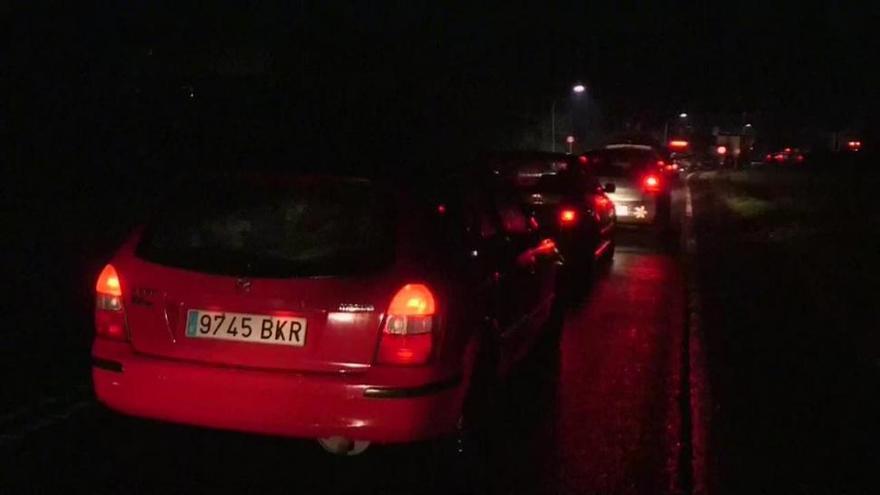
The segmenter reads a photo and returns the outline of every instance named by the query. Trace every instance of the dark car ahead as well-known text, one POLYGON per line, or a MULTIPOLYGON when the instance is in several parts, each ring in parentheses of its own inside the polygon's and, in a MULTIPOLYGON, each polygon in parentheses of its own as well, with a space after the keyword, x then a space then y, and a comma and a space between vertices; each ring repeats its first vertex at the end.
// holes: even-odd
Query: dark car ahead
POLYGON ((609 193, 610 199, 614 202, 617 219, 621 224, 651 224, 666 225, 670 218, 671 190, 674 180, 670 178, 663 156, 654 148, 648 145, 630 144, 612 144, 600 149, 589 151, 583 155, 587 160, 589 169, 597 176, 602 184, 614 184, 614 191, 609 193))
POLYGON ((517 199, 534 217, 540 229, 556 240, 558 247, 574 276, 587 275, 596 261, 612 259, 614 251, 614 229, 616 221, 614 207, 594 174, 590 173, 584 159, 570 155, 540 152, 509 152, 486 155, 485 161, 498 184, 510 189, 517 199))
POLYGON ((113 409, 131 415, 222 429, 316 439, 330 452, 357 454, 370 443, 412 442, 451 433, 468 424, 468 404, 482 396, 475 375, 482 368, 479 355, 497 356, 489 368, 494 371, 525 356, 554 313, 558 254, 552 241, 539 236, 521 208, 465 180, 447 188, 435 184, 421 192, 358 178, 247 174, 200 179, 179 188, 153 220, 129 237, 99 275, 96 290, 96 335, 92 349, 94 387, 98 400, 113 409))

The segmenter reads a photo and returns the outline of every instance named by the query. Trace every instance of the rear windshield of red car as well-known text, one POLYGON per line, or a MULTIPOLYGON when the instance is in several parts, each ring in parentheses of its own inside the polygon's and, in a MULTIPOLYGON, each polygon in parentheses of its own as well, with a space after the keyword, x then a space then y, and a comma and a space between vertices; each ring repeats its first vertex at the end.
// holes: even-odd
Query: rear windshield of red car
POLYGON ((652 149, 646 148, 624 147, 626 148, 617 148, 605 149, 588 154, 589 162, 592 170, 600 177, 628 177, 640 173, 646 169, 654 166, 661 158, 659 154, 652 149))
POLYGON ((355 274, 381 268, 392 261, 394 248, 393 209, 387 195, 366 181, 346 180, 316 180, 285 182, 216 179, 190 182, 166 200, 166 207, 146 228, 135 253, 143 259, 163 265, 216 274, 262 277, 328 276, 355 274))

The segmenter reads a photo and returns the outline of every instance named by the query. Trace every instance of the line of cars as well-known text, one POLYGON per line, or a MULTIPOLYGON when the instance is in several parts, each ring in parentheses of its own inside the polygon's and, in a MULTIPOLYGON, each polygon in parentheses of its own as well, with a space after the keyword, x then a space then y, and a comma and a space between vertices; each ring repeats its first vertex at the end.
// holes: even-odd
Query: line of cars
POLYGON ((97 400, 114 410, 130 415, 214 428, 315 439, 329 452, 350 455, 360 453, 371 443, 410 442, 455 434, 460 437, 475 429, 491 387, 528 354, 543 335, 560 325, 565 280, 589 278, 593 265, 611 260, 615 249, 614 232, 619 221, 658 222, 669 193, 651 150, 613 147, 579 156, 542 153, 502 153, 485 156, 471 171, 418 185, 409 180, 372 180, 343 176, 260 173, 228 173, 196 178, 175 188, 149 223, 134 230, 97 279, 92 371, 97 400))

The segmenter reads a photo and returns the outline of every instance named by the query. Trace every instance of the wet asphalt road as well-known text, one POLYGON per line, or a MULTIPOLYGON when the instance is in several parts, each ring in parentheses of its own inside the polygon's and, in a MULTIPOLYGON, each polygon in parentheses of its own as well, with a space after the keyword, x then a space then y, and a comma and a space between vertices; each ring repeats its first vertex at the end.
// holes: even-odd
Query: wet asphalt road
MULTIPOLYGON (((569 310, 560 338, 547 340, 511 378, 495 411, 490 436, 489 465, 476 486, 498 493, 677 493, 687 491, 692 480, 685 352, 685 293, 677 233, 662 241, 653 231, 623 231, 612 267, 600 275, 581 303, 569 310)), ((206 430, 120 417, 103 410, 90 399, 86 382, 65 398, 48 397, 34 407, 5 413, 0 422, 0 493, 38 493, 63 488, 77 492, 104 493, 202 492, 207 493, 401 493, 448 492, 453 484, 438 462, 432 445, 379 447, 353 459, 326 456, 314 443, 206 430)))

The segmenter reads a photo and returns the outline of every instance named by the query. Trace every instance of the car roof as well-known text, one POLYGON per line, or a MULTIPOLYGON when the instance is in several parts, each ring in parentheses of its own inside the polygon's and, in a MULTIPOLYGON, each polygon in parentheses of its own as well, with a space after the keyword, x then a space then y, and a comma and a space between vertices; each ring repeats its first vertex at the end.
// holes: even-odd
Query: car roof
POLYGON ((609 144, 604 147, 604 149, 633 149, 652 151, 655 148, 649 145, 637 144, 632 144, 626 143, 624 144, 609 144))

